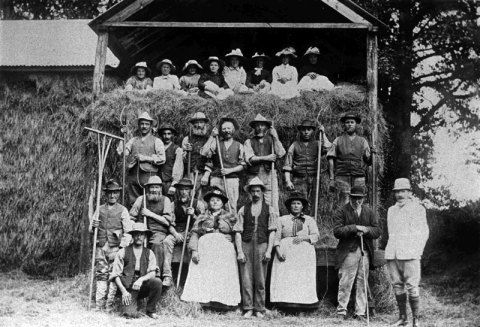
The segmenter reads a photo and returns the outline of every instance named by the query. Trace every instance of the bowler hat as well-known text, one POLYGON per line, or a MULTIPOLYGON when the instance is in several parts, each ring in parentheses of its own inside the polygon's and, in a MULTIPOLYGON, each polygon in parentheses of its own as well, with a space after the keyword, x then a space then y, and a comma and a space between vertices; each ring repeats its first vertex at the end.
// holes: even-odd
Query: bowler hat
POLYGON ((255 177, 251 179, 248 184, 244 186, 244 190, 247 192, 249 192, 251 187, 256 186, 260 186, 263 192, 265 192, 266 188, 265 184, 261 181, 259 177, 255 177))
POLYGON ((340 120, 343 124, 347 119, 354 119, 358 125, 361 121, 361 119, 359 115, 355 113, 351 112, 346 112, 348 113, 343 114, 340 120))
POLYGON ((365 187, 361 186, 353 186, 350 191, 350 196, 353 197, 364 197, 366 196, 366 192, 365 187))
POLYGON ((176 69, 175 65, 173 64, 171 60, 167 59, 164 59, 162 60, 156 64, 156 68, 159 70, 160 70, 162 65, 164 64, 168 64, 171 68, 171 73, 173 73, 176 69))
POLYGON ((409 179, 405 178, 399 178, 395 180, 394 184, 393 191, 406 190, 411 190, 411 185, 409 179))
POLYGON ((224 192, 218 188, 214 187, 216 188, 214 188, 205 194, 203 198, 205 202, 209 202, 212 197, 215 197, 220 198, 224 205, 225 204, 228 202, 228 198, 224 193, 224 192))
POLYGON ((266 124, 269 128, 272 126, 272 121, 271 121, 267 119, 262 115, 261 114, 257 114, 255 118, 249 124, 250 127, 254 128, 256 123, 262 123, 266 124))
POLYGON ((315 130, 317 127, 317 123, 312 119, 304 119, 298 126, 297 124, 297 129, 299 130, 303 128, 313 128, 315 130))
POLYGON ((207 122, 210 120, 206 117, 205 113, 201 112, 197 112, 192 115, 193 116, 189 119, 189 123, 193 123, 192 124, 197 121, 203 121, 207 122))
POLYGON ((144 184, 145 186, 154 185, 162 185, 162 181, 160 177, 155 175, 150 177, 149 176, 148 182, 144 184))
POLYGON ((122 188, 115 180, 111 179, 109 180, 108 180, 103 188, 103 191, 107 191, 105 192, 112 191, 118 191, 122 190, 122 188))
POLYGON ((178 189, 180 187, 184 187, 189 189, 193 189, 193 185, 194 186, 191 180, 186 178, 184 178, 182 179, 173 186, 178 189))
POLYGON ((160 133, 164 130, 169 130, 174 134, 178 134, 176 129, 170 124, 166 123, 165 123, 161 125, 159 129, 158 127, 158 133, 160 133))
POLYGON ((295 191, 290 194, 289 198, 285 201, 285 205, 288 211, 289 210, 290 212, 290 207, 292 202, 296 200, 298 200, 302 202, 304 208, 302 209, 304 210, 309 206, 309 202, 300 191, 295 191))
POLYGON ((144 223, 139 222, 135 222, 132 227, 132 231, 131 229, 128 233, 132 235, 135 233, 143 233, 150 234, 152 233, 147 227, 144 223))

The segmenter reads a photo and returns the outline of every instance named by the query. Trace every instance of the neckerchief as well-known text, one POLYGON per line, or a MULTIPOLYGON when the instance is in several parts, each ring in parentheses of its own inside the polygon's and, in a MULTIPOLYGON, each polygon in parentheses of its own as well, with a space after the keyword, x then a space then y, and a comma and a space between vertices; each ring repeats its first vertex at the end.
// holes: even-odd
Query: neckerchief
POLYGON ((303 225, 305 221, 305 219, 303 215, 303 213, 302 213, 297 217, 296 217, 292 215, 292 220, 293 224, 292 229, 293 236, 296 237, 298 232, 302 230, 303 230, 303 225))

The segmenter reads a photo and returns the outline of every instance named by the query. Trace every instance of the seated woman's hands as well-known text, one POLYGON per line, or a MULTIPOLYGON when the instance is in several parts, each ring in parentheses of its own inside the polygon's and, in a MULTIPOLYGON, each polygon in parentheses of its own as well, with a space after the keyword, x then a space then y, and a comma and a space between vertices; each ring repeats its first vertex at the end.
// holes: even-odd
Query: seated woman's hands
POLYGON ((280 246, 278 246, 274 249, 276 249, 276 254, 278 259, 282 262, 286 260, 286 255, 283 250, 281 250, 280 246))

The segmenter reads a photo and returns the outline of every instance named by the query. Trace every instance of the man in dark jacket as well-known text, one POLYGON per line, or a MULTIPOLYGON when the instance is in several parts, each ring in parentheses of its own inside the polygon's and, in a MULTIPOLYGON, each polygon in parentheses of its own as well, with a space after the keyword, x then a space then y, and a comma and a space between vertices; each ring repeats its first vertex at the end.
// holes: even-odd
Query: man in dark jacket
POLYGON ((165 163, 160 168, 160 176, 162 180, 162 193, 172 199, 173 199, 175 192, 175 186, 183 176, 184 171, 183 160, 183 149, 173 142, 174 136, 178 134, 174 127, 169 124, 163 124, 158 130, 158 132, 164 145, 165 151, 165 163))
POLYGON ((336 265, 339 270, 339 282, 337 314, 346 319, 347 313, 347 306, 349 301, 352 288, 355 282, 356 291, 355 308, 355 317, 360 320, 364 319, 367 307, 367 294, 365 293, 364 280, 368 280, 369 265, 373 268, 374 254, 373 240, 379 237, 381 232, 376 215, 371 208, 363 204, 365 195, 365 188, 361 186, 355 186, 351 188, 350 198, 350 202, 339 209, 334 218, 334 236, 339 239, 336 254, 336 265), (361 244, 361 237, 363 237, 364 243, 364 256, 362 259, 361 244))
POLYGON ((155 274, 158 269, 155 256, 152 251, 143 246, 146 235, 150 232, 143 223, 135 223, 130 233, 133 239, 133 244, 118 251, 114 262, 110 280, 115 282, 122 294, 123 314, 129 317, 139 317, 137 301, 148 296, 146 314, 153 319, 157 319, 156 306, 161 297, 162 287, 162 282, 157 278, 155 278, 155 274))

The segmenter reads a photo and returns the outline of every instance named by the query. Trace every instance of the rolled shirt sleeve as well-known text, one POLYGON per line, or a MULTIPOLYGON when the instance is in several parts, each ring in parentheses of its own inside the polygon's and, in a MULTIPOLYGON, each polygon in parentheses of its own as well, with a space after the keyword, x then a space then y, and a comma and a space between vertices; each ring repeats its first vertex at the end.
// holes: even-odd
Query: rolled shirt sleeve
POLYGON ((152 250, 148 249, 149 253, 149 258, 147 270, 147 274, 151 272, 155 272, 160 270, 159 269, 156 259, 156 258, 152 250))
POLYGON ((249 139, 247 139, 244 144, 243 149, 244 147, 244 156, 245 162, 250 164, 250 161, 253 156, 255 156, 254 150, 253 149, 251 145, 251 140, 249 139))
POLYGON ((241 207, 237 214, 238 219, 237 220, 237 221, 233 227, 233 230, 234 232, 243 233, 244 229, 243 227, 244 221, 244 215, 245 207, 241 207))
POLYGON ((138 220, 140 213, 141 210, 143 206, 143 196, 141 196, 136 199, 129 212, 129 214, 132 220, 137 221, 139 221, 138 220))
POLYGON ((117 277, 118 277, 122 276, 124 265, 125 248, 122 248, 116 253, 114 261, 112 265, 112 270, 109 276, 109 280, 112 281, 117 277))
POLYGON ((180 181, 180 180, 183 176, 184 169, 183 156, 184 151, 179 146, 176 151, 176 156, 173 168, 172 174, 172 178, 173 180, 171 185, 173 186, 180 181))
POLYGON ((327 158, 335 158, 337 157, 336 150, 338 142, 338 136, 331 144, 331 145, 327 153, 327 158))
POLYGON ((158 138, 155 138, 154 148, 155 152, 152 156, 151 156, 155 165, 159 165, 164 164, 166 160, 165 149, 163 142, 158 138))
POLYGON ((246 165, 245 158, 245 154, 244 147, 241 143, 239 146, 239 154, 238 161, 240 165, 244 166, 246 165))
POLYGON ((292 171, 293 167, 293 163, 294 147, 294 143, 292 143, 289 148, 287 152, 287 155, 284 163, 283 170, 288 172, 292 171))
POLYGON ((174 211, 173 204, 170 199, 166 196, 164 196, 164 201, 165 199, 164 206, 164 211, 162 216, 171 224, 173 224, 175 219, 174 216, 174 211))
POLYGON ((206 143, 204 145, 200 150, 200 154, 205 157, 210 158, 216 153, 216 138, 210 136, 206 143))
POLYGON ((128 210, 124 207, 122 211, 121 216, 123 231, 123 235, 120 243, 120 247, 124 247, 128 246, 131 242, 132 238, 130 234, 128 232, 132 230, 133 222, 130 217, 128 210))
POLYGON ((283 227, 282 219, 281 217, 277 220, 276 229, 275 237, 274 242, 274 246, 279 246, 282 237, 282 233, 283 227))

